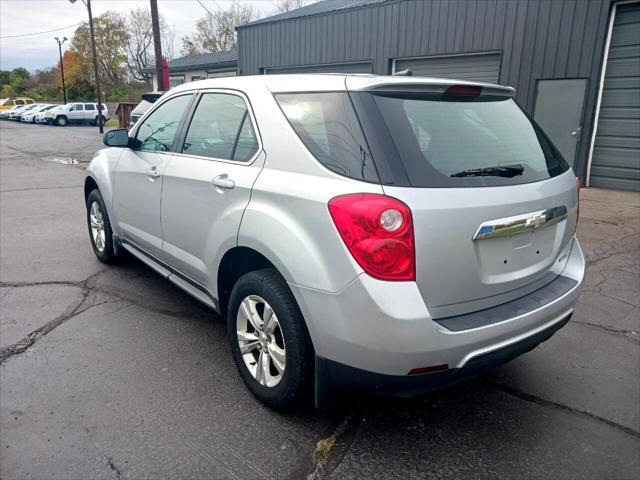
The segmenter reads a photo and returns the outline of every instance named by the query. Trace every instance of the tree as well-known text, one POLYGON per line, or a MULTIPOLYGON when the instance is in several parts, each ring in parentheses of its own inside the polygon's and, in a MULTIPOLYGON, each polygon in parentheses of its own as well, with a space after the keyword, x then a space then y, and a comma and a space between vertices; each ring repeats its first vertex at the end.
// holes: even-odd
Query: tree
MULTIPOLYGON (((126 46, 129 38, 123 18, 115 12, 108 11, 94 19, 94 28, 99 75, 106 88, 125 82, 128 75, 126 67, 126 46)), ((82 74, 93 82, 94 73, 92 67, 92 51, 89 25, 84 21, 76 30, 69 49, 78 55, 82 74)))
POLYGON ((19 67, 12 70, 9 77, 12 95, 22 95, 26 92, 28 85, 27 83, 29 79, 30 75, 27 69, 22 67, 19 67))
POLYGON ((277 13, 281 13, 291 11, 316 2, 318 0, 278 0, 273 3, 277 13))
MULTIPOLYGON (((86 70, 81 63, 81 59, 78 53, 71 50, 64 51, 62 62, 64 66, 65 82, 68 99, 72 100, 93 98, 95 95, 94 83, 85 75, 86 70)), ((56 67, 55 78, 55 83, 61 93, 62 87, 60 61, 56 67)))
POLYGON ((181 38, 182 45, 181 54, 186 55, 198 53, 214 53, 235 50, 237 42, 235 27, 241 25, 245 24, 257 19, 258 15, 255 9, 250 5, 235 3, 228 8, 213 11, 208 11, 205 15, 196 21, 196 33, 181 38))
MULTIPOLYGON (((143 71, 154 65, 153 52, 153 35, 151 15, 149 9, 139 8, 130 12, 125 21, 125 25, 128 33, 128 40, 125 46, 125 60, 130 74, 133 79, 147 82, 151 81, 152 75, 143 71)), ((175 37, 175 27, 169 27, 163 17, 160 15, 161 44, 162 42, 163 56, 171 59, 173 55, 173 45, 175 37)))

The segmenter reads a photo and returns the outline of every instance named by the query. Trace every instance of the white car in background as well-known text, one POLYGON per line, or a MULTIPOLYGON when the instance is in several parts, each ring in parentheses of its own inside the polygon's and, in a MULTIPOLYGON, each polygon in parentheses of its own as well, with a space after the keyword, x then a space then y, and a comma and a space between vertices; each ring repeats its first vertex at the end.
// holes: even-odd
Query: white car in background
POLYGON ((22 111, 28 106, 24 105, 18 105, 11 109, 5 110, 0 110, 0 119, 2 119, 6 120, 11 119, 11 116, 14 115, 19 112, 22 113, 22 111))
POLYGON ((49 112, 50 111, 60 106, 61 105, 57 105, 53 104, 55 105, 49 105, 38 112, 37 111, 34 115, 34 123, 39 123, 44 124, 48 123, 47 120, 47 116, 49 112))
POLYGON ((10 120, 19 121, 20 121, 21 117, 21 115, 32 110, 38 106, 39 105, 34 103, 34 104, 22 106, 23 108, 16 107, 15 109, 11 110, 7 118, 10 120))
POLYGON ((48 108, 52 108, 56 105, 46 104, 38 104, 33 108, 25 112, 20 115, 20 121, 22 122, 35 123, 35 118, 38 113, 48 108))
MULTIPOLYGON (((75 102, 62 105, 49 111, 47 117, 47 122, 59 126, 65 126, 69 124, 98 124, 98 114, 97 103, 91 103, 75 102)), ((106 104, 102 104, 102 115, 104 124, 110 118, 106 104)))

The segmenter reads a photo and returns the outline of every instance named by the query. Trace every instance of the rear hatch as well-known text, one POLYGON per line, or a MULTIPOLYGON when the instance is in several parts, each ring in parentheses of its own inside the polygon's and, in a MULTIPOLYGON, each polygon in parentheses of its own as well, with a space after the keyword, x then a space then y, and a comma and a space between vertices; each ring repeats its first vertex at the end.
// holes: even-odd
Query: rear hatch
POLYGON ((532 119, 527 117, 511 97, 513 90, 497 87, 466 85, 410 85, 404 82, 397 90, 391 84, 381 89, 351 93, 386 194, 405 202, 412 210, 416 248, 416 282, 434 318, 456 315, 493 306, 524 295, 552 280, 562 269, 562 261, 575 233, 577 210, 577 188, 575 176, 567 163, 532 119))

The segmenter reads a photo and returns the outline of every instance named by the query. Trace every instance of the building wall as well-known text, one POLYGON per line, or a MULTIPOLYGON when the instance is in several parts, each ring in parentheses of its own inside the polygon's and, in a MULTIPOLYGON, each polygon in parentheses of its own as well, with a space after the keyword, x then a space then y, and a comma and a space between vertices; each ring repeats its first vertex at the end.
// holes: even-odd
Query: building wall
POLYGON ((535 100, 537 79, 587 78, 588 82, 581 134, 575 166, 578 173, 584 178, 609 15, 612 0, 398 0, 390 2, 314 16, 245 27, 238 29, 239 73, 243 75, 256 74, 271 67, 372 61, 374 74, 390 74, 392 60, 396 58, 497 51, 501 52, 500 83, 516 87, 516 101, 531 114, 535 100))

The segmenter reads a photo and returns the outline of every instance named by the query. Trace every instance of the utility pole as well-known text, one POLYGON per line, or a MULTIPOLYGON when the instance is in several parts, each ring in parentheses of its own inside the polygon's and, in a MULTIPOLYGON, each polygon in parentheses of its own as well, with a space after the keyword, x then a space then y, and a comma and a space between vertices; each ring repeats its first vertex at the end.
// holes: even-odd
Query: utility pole
POLYGON ((168 86, 164 84, 164 78, 162 60, 162 50, 161 43, 160 26, 157 3, 157 0, 150 0, 150 6, 152 22, 153 38, 154 42, 155 64, 156 73, 158 89, 160 91, 166 90, 168 86))
POLYGON ((59 53, 61 70, 62 84, 64 102, 65 106, 67 102, 66 93, 66 91, 64 75, 64 70, 63 59, 61 51, 61 45, 67 41, 67 37, 63 37, 62 42, 58 37, 54 37, 58 45, 59 49, 59 53))
MULTIPOLYGON (((103 122, 101 94, 98 65, 93 20, 91 8, 91 0, 82 0, 88 11, 90 32, 91 38, 93 57, 93 62, 96 87, 97 98, 98 120, 99 133, 104 133, 103 122)), ((78 0, 69 0, 73 4, 78 0)))

